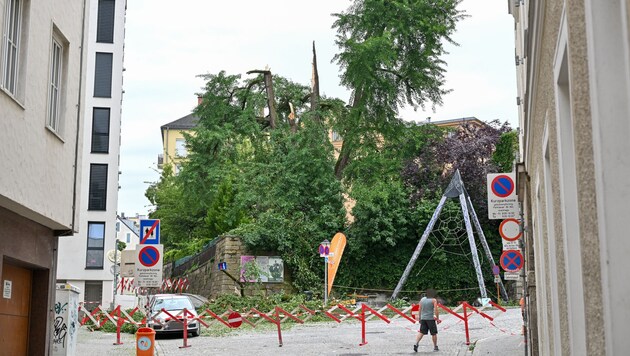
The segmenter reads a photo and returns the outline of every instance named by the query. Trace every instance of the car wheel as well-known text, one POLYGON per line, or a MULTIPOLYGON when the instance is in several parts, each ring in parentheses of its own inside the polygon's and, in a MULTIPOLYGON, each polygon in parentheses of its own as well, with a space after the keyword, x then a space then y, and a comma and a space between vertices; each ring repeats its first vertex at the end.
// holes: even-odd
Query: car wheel
POLYGON ((193 337, 198 337, 200 334, 200 328, 196 328, 198 329, 193 330, 191 333, 193 337))

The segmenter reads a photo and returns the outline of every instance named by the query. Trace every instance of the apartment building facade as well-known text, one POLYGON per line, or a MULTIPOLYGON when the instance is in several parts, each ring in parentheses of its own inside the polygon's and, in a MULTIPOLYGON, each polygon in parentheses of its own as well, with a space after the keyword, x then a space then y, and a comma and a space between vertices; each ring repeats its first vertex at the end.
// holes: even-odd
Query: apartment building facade
POLYGON ((0 132, 0 140, 5 148, 0 151, 0 276, 2 292, 0 300, 0 343, 3 353, 13 355, 28 354, 39 355, 50 354, 55 298, 55 277, 58 260, 57 252, 59 236, 72 235, 79 231, 78 216, 81 202, 77 197, 81 187, 79 162, 81 145, 84 83, 82 74, 85 58, 83 49, 85 3, 81 0, 68 0, 61 2, 18 0, 0 0, 0 132))
POLYGON ((630 347, 630 307, 630 284, 628 280, 630 241, 627 237, 628 205, 630 198, 630 184, 626 181, 630 171, 630 51, 630 2, 626 0, 584 0, 580 1, 509 0, 508 5, 515 22, 517 80, 522 162, 518 165, 517 186, 525 217, 526 297, 529 353, 535 355, 626 355, 630 347))
POLYGON ((84 129, 81 165, 82 171, 81 178, 79 233, 71 237, 61 237, 59 243, 59 259, 57 275, 58 282, 67 282, 78 287, 81 292, 79 299, 90 309, 100 305, 108 309, 113 300, 114 286, 113 261, 107 257, 107 253, 114 250, 116 237, 119 170, 120 136, 126 1, 122 0, 87 0, 88 18, 86 30, 86 86, 82 125, 84 129))

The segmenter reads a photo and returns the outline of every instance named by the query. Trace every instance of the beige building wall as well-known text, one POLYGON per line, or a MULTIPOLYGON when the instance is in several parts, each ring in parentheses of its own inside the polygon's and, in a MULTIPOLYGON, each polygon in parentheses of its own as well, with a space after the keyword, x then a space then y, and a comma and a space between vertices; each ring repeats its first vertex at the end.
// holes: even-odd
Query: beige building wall
POLYGON ((182 140, 185 142, 184 132, 191 134, 194 132, 191 130, 165 129, 163 132, 163 136, 164 162, 162 163, 172 165, 174 169, 187 157, 187 153, 178 152, 177 147, 177 141, 182 140))
POLYGON ((526 219, 527 232, 525 243, 529 350, 531 354, 552 355, 624 355, 630 347, 628 320, 630 316, 630 284, 624 276, 630 265, 626 255, 630 250, 630 241, 625 235, 630 186, 626 178, 630 173, 630 140, 630 110, 628 102, 630 95, 630 47, 628 27, 628 4, 627 0, 543 1, 509 1, 510 12, 515 18, 516 51, 520 117, 522 162, 519 168, 518 187, 526 219))

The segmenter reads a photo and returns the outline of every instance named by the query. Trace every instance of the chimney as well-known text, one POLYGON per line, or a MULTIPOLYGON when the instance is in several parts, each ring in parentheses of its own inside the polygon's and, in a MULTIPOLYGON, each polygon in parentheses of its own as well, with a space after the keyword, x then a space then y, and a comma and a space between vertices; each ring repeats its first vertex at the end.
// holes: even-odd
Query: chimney
POLYGON ((201 105, 202 101, 203 101, 203 97, 202 96, 198 96, 198 106, 201 105))

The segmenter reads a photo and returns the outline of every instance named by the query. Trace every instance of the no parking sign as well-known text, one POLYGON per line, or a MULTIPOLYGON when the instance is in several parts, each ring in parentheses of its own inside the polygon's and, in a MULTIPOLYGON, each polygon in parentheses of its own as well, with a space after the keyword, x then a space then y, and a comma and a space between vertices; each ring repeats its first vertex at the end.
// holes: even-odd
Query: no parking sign
POLYGON ((136 259, 134 275, 137 286, 142 287, 160 287, 162 282, 163 254, 163 245, 144 245, 140 244, 136 246, 136 259))
POLYGON ((516 192, 516 182, 514 173, 502 173, 500 174, 487 174, 487 181, 488 203, 488 211, 489 219, 504 219, 517 218, 519 214, 519 207, 516 192))

